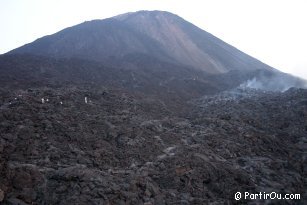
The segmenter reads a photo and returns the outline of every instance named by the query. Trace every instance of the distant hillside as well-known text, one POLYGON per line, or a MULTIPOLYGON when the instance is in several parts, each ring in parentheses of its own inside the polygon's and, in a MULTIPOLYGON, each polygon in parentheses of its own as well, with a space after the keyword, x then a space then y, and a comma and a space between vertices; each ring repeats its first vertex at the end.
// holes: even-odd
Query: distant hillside
POLYGON ((102 20, 96 20, 83 23, 63 30, 55 34, 41 38, 29 44, 25 45, 10 52, 10 54, 25 53, 60 58, 79 58, 98 61, 104 61, 111 57, 122 57, 133 54, 145 54, 161 60, 192 67, 196 69, 205 71, 209 73, 224 73, 233 70, 238 70, 242 71, 262 69, 271 70, 272 68, 249 56, 176 15, 167 12, 157 11, 139 11, 141 12, 129 13, 102 20))
POLYGON ((25 82, 28 75, 28 83, 37 82, 44 78, 44 84, 53 84, 57 82, 67 82, 112 85, 118 85, 136 90, 148 91, 157 93, 174 92, 181 96, 188 98, 192 96, 213 93, 223 90, 232 88, 241 84, 255 88, 284 91, 291 87, 306 87, 307 83, 295 77, 283 73, 269 66, 246 54, 172 13, 161 11, 141 11, 128 13, 102 20, 95 20, 83 23, 63 30, 51 35, 43 37, 33 42, 11 51, 3 56, 20 56, 4 58, 0 66, 3 71, 0 76, 6 83, 9 78, 5 74, 12 72, 21 77, 17 82, 25 82), (10 58, 9 69, 5 63, 10 58), (23 69, 23 74, 18 73, 18 69, 23 69), (55 66, 50 69, 46 63, 55 66), (31 69, 30 73, 27 73, 27 69, 31 69), (51 77, 46 79, 47 74, 51 77))

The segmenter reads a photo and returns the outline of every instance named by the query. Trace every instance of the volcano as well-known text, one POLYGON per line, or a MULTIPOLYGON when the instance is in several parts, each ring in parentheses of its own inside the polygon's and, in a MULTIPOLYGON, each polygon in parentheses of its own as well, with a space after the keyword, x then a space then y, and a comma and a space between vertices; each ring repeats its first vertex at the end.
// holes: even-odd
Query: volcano
MULTIPOLYGON (((140 11, 132 13, 128 13, 106 19, 89 21, 63 30, 51 35, 43 37, 33 42, 11 51, 7 55, 25 54, 29 56, 41 56, 52 59, 48 64, 53 64, 54 59, 61 60, 67 60, 76 59, 111 67, 121 68, 128 72, 127 76, 142 75, 141 80, 145 78, 156 79, 151 73, 165 77, 155 80, 150 84, 165 84, 165 82, 171 82, 175 79, 189 81, 189 79, 197 79, 197 87, 209 87, 211 91, 223 89, 236 86, 249 80, 262 88, 270 90, 285 90, 291 87, 303 87, 306 83, 288 74, 284 74, 235 48, 174 14, 162 11, 140 11), (130 73, 132 68, 135 73, 130 73), (227 80, 223 79, 226 75, 227 80)), ((102 69, 97 69, 91 73, 92 67, 79 72, 80 76, 96 76, 102 69)), ((134 88, 145 82, 135 83, 134 88)), ((127 77, 119 81, 131 81, 127 77)), ((112 75, 119 77, 117 71, 112 75)), ((54 77, 54 69, 52 74, 45 74, 54 77)), ((43 63, 38 59, 37 65, 43 63)), ((38 73, 36 76, 44 77, 38 73)), ((56 76, 57 80, 62 76, 56 76)), ((77 71, 66 71, 72 73, 77 71)), ((27 77, 33 78, 33 75, 27 77)), ((40 66, 49 67, 44 65, 40 66)))
POLYGON ((306 186, 307 94, 304 80, 279 71, 248 55, 174 14, 162 11, 140 11, 119 15, 108 19, 88 21, 41 38, 0 56, 0 204, 10 205, 47 204, 140 204, 144 205, 185 204, 307 204, 306 186), (244 196, 246 192, 253 194, 265 193, 290 194, 299 194, 300 199, 280 200, 242 198, 237 202, 234 197, 239 191, 244 196))
POLYGON ((272 70, 272 68, 249 56, 203 30, 188 22, 178 16, 168 12, 156 11, 139 11, 141 12, 129 13, 102 20, 96 20, 83 23, 63 30, 55 34, 44 37, 26 45, 9 52, 10 54, 23 53, 48 56, 59 58, 79 58, 98 61, 104 61, 111 57, 115 57, 120 58, 129 55, 142 54, 157 58, 157 59, 170 62, 200 70, 210 73, 224 73, 233 70, 240 70, 240 71, 261 69, 272 70))

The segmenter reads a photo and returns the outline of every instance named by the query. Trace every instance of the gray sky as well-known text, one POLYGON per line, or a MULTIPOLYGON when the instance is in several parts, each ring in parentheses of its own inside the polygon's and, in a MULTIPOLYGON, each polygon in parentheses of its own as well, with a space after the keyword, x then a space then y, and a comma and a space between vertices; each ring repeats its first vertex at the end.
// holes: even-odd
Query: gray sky
POLYGON ((123 13, 141 10, 163 10, 175 13, 199 27, 209 32, 241 50, 278 69, 307 79, 307 0, 107 0, 0 0, 0 53, 4 53, 15 48, 31 42, 40 37, 51 34, 70 26, 81 23, 87 20, 98 19, 102 19, 123 13))

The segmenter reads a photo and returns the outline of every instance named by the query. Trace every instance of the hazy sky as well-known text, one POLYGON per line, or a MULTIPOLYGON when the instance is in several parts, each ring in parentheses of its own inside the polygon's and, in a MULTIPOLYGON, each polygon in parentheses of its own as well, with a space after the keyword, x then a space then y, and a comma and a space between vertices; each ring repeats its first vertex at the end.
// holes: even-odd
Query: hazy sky
POLYGON ((10 50, 23 45, 45 35, 51 34, 70 26, 81 23, 87 20, 98 19, 102 19, 126 12, 141 10, 163 10, 172 12, 180 16, 201 28, 209 32, 241 50, 278 69, 307 79, 307 0, 108 0, 17 0, 0 0, 0 53, 4 53, 10 50))

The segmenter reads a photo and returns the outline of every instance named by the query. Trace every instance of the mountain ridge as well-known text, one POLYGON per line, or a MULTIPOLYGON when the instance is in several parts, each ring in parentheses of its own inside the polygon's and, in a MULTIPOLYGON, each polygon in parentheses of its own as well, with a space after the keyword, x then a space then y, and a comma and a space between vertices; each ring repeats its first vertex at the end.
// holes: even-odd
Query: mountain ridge
POLYGON ((141 53, 156 57, 162 60, 183 65, 188 66, 211 73, 224 73, 230 70, 246 70, 267 69, 271 70, 272 68, 242 52, 228 44, 172 13, 161 11, 140 11, 138 12, 128 13, 106 19, 89 21, 67 28, 56 33, 39 39, 31 43, 8 52, 8 54, 24 53, 49 56, 60 58, 80 58, 99 61, 103 61, 113 56, 122 57, 128 54, 135 53, 141 53))
MULTIPOLYGON (((138 11, 119 15, 105 19, 88 21, 62 30, 54 34, 40 38, 33 42, 8 52, 6 55, 24 54, 38 56, 43 56, 54 59, 77 59, 93 61, 112 67, 119 67, 124 70, 132 67, 136 68, 142 73, 146 67, 156 68, 146 62, 146 59, 154 59, 155 64, 166 65, 163 72, 168 72, 167 76, 172 79, 176 72, 181 72, 183 67, 190 70, 193 74, 201 72, 200 76, 207 75, 206 79, 212 75, 221 75, 233 71, 229 76, 233 75, 233 79, 227 78, 228 82, 226 84, 233 85, 246 84, 257 88, 282 91, 292 87, 307 87, 307 83, 303 80, 281 72, 246 54, 209 33, 186 21, 177 15, 163 11, 138 11), (254 84, 246 83, 247 81, 254 82, 254 84), (237 76, 232 74, 237 72, 237 76), (272 81, 270 84, 266 81, 272 81)), ((151 78, 152 72, 145 69, 147 74, 143 73, 144 78, 151 78)), ((219 87, 218 83, 225 84, 218 80, 215 82, 209 79, 211 85, 219 87)), ((156 78, 156 82, 151 86, 158 85, 160 80, 156 78)), ((211 79, 222 79, 224 77, 218 78, 214 77, 211 79)), ((183 73, 181 79, 185 78, 183 73)), ((230 85, 229 89, 234 88, 230 85)), ((87 75, 84 69, 84 75, 87 75)), ((33 62, 30 58, 28 61, 33 62)))

